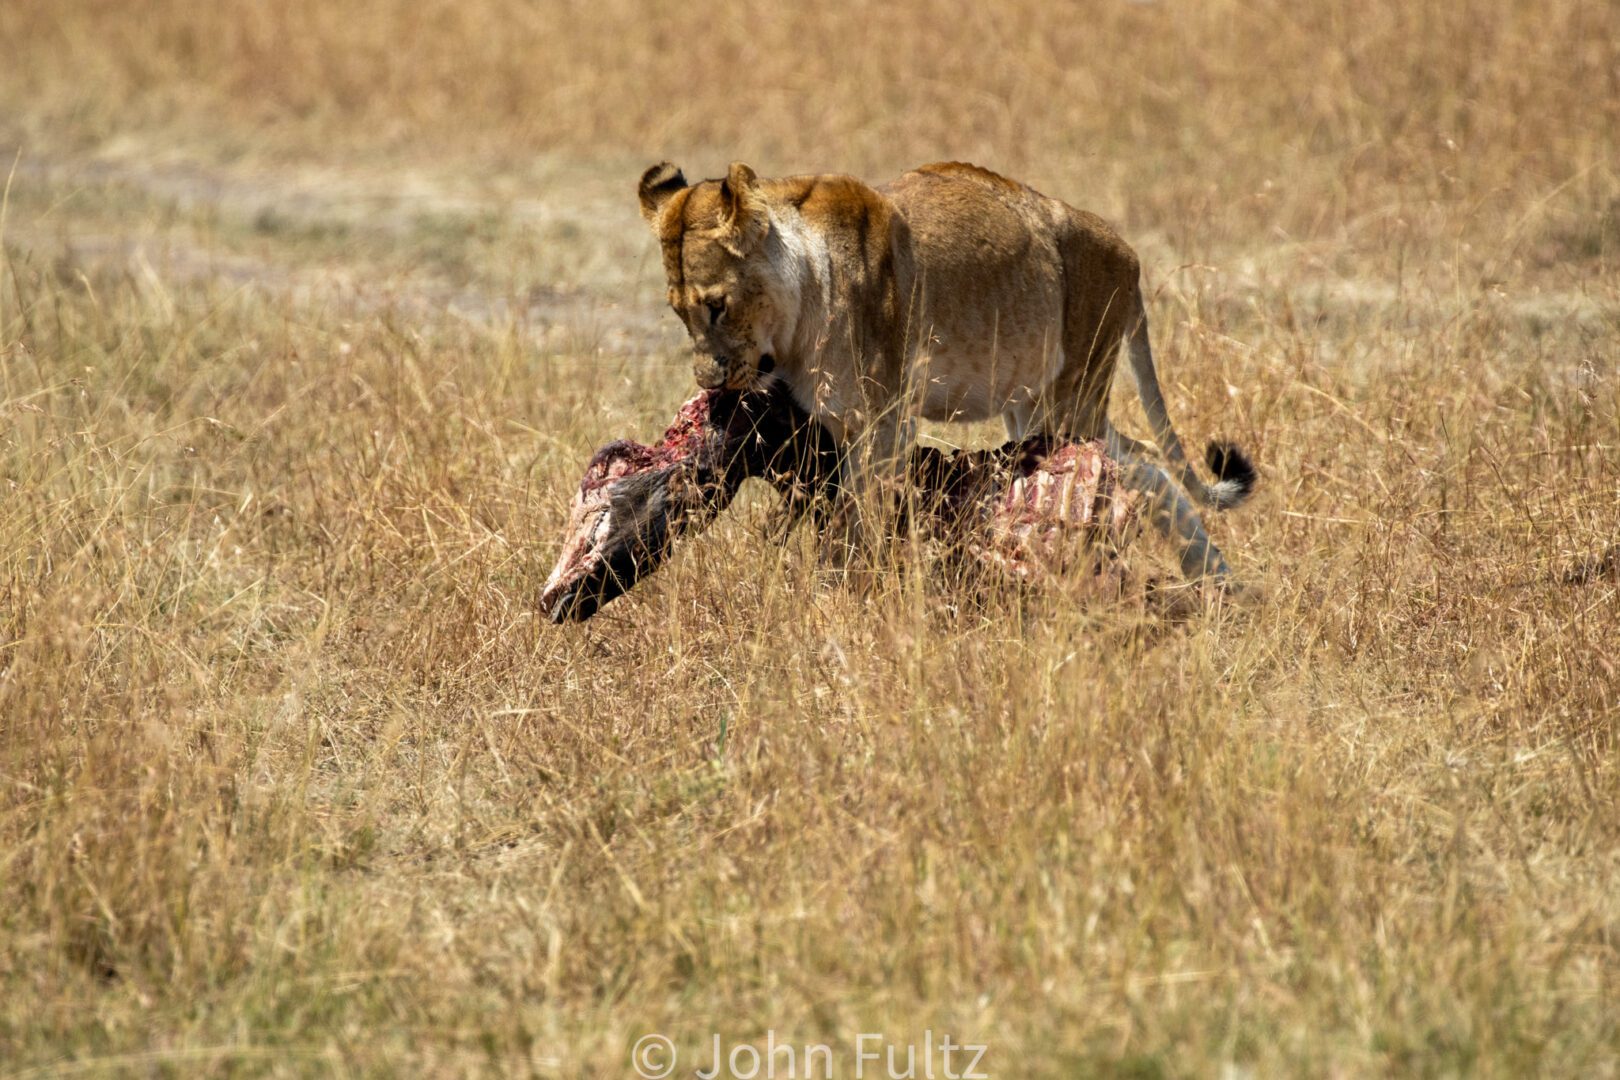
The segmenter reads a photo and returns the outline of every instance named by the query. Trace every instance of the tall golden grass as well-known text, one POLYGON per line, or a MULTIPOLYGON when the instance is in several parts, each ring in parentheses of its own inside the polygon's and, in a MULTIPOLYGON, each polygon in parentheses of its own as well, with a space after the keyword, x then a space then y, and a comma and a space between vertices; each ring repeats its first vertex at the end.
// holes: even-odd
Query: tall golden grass
POLYGON ((1601 4, 1199 4, 843 6, 459 3, 9 3, 0 22, 0 128, 22 153, 5 205, 0 291, 0 1074, 629 1074, 636 1039, 667 1033, 688 1076, 709 1043, 826 1042, 851 1076, 859 1033, 986 1044, 989 1075, 1606 1074, 1620 1067, 1620 763, 1616 738, 1620 513, 1616 139, 1620 68, 1610 9, 1601 4), (534 619, 533 598, 586 453, 613 436, 654 434, 690 389, 681 348, 652 329, 657 268, 630 201, 634 164, 664 156, 881 175, 928 158, 971 157, 1114 216, 1145 252, 1167 394, 1186 436, 1237 436, 1263 464, 1265 495, 1210 528, 1265 602, 1176 622, 1054 595, 966 605, 913 564, 868 596, 824 584, 809 551, 765 542, 759 505, 746 506, 591 625, 557 630, 534 619), (370 214, 341 191, 435 190, 431 214, 370 214), (494 176, 539 204, 534 214, 487 196, 494 176), (178 161, 208 182, 150 183, 178 161))
POLYGON ((982 160, 1158 228, 1196 216, 1201 229, 1389 246, 1406 230, 1488 236, 1516 211, 1602 212, 1616 193, 1620 91, 1612 8, 1594 1, 1362 3, 1355 0, 1089 3, 1063 10, 1032 0, 979 5, 937 0, 800 5, 758 0, 702 7, 631 0, 481 0, 231 3, 12 0, 1 32, 10 67, 9 96, 35 134, 108 136, 138 123, 228 124, 240 145, 389 146, 423 156, 472 149, 510 161, 552 153, 645 160, 682 151, 752 159, 771 172, 845 170, 879 177, 928 159, 982 160))

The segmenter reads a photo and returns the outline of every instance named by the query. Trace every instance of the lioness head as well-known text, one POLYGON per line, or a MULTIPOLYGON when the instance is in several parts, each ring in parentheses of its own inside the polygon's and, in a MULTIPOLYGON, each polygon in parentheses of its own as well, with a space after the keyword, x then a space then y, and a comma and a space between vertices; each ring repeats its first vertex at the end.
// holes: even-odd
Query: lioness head
POLYGON ((740 162, 731 164, 726 179, 704 181, 689 187, 679 168, 665 161, 647 170, 640 179, 639 196, 642 213, 660 241, 671 307, 686 325, 695 347, 694 370, 698 385, 706 389, 750 387, 776 366, 771 353, 777 340, 784 340, 798 307, 794 290, 778 259, 772 257, 772 221, 754 170, 740 162))

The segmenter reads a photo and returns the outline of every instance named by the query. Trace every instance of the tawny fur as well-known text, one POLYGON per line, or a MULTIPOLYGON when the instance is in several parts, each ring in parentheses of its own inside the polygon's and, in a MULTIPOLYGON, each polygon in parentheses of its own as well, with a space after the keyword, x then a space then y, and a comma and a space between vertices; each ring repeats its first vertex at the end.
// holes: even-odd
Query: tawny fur
POLYGON ((1121 342, 1128 342, 1131 367, 1157 442, 1182 485, 1200 502, 1221 508, 1241 501, 1253 484, 1253 469, 1234 447, 1223 452, 1221 482, 1208 486, 1193 473, 1168 417, 1149 350, 1138 257, 1104 220, 980 167, 955 162, 923 166, 877 189, 849 176, 825 175, 762 179, 738 162, 725 178, 688 185, 678 169, 664 162, 643 174, 639 194, 644 215, 660 241, 671 304, 693 336, 697 382, 706 387, 753 385, 767 356, 802 405, 848 449, 848 491, 904 460, 916 418, 974 421, 1001 414, 1012 437, 1041 433, 1076 440, 1111 438, 1114 451, 1134 456, 1138 445, 1117 435, 1108 422, 1109 398, 1121 342))

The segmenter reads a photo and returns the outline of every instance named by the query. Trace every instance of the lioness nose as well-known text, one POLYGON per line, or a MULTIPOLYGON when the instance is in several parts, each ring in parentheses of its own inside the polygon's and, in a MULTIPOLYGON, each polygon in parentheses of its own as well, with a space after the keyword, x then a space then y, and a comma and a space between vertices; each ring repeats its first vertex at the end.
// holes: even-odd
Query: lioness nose
POLYGON ((697 383, 702 389, 716 389, 722 386, 726 380, 730 366, 727 360, 700 355, 694 360, 694 372, 697 383))

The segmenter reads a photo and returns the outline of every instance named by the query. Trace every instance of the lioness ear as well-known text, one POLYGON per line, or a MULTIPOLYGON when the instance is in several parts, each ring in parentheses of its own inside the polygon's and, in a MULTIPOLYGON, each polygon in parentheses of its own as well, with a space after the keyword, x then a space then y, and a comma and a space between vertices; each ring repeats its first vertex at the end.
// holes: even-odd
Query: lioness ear
POLYGON ((681 170, 672 163, 665 161, 653 166, 645 171, 640 179, 638 191, 642 215, 647 222, 655 227, 664 207, 672 196, 686 187, 687 183, 681 170))
POLYGON ((727 178, 722 182, 720 193, 722 203, 721 226, 728 233, 731 245, 740 251, 747 251, 764 236, 769 224, 764 198, 758 187, 756 174, 749 166, 741 162, 733 162, 729 168, 727 178))

